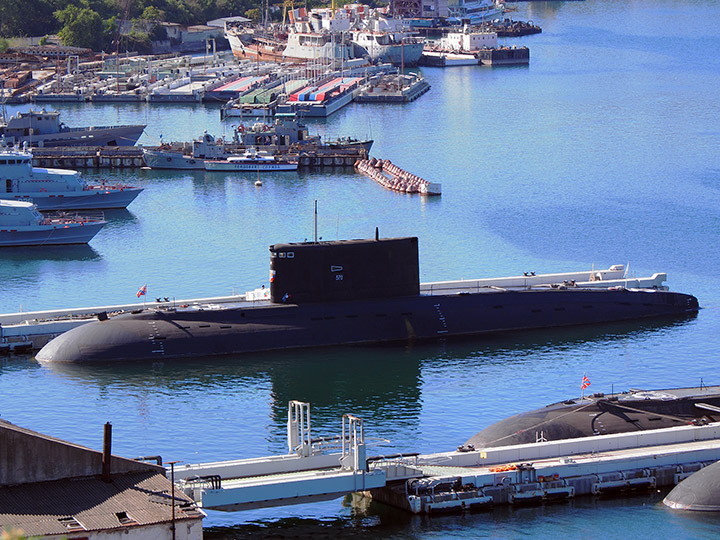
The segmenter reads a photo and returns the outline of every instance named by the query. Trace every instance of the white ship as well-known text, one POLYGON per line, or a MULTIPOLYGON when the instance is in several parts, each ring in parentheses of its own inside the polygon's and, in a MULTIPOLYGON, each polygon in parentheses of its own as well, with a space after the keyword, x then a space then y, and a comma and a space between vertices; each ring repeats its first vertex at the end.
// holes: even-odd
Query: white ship
POLYGON ((82 179, 77 171, 58 169, 32 167, 32 153, 25 150, 14 150, 0 147, 0 177, 2 181, 0 188, 0 199, 34 202, 40 210, 72 210, 126 208, 143 189, 124 185, 110 184, 89 185, 82 179))
POLYGON ((226 172, 230 171, 247 172, 286 171, 296 171, 298 168, 298 161, 291 161, 262 153, 256 151, 255 147, 251 147, 242 155, 231 156, 223 160, 205 160, 205 169, 208 171, 222 171, 226 172))
POLYGON ((286 47, 283 53, 283 57, 286 61, 301 62, 335 62, 352 59, 356 57, 350 34, 354 19, 351 13, 329 9, 314 9, 308 14, 305 9, 297 9, 290 12, 290 24, 286 47))
POLYGON ((460 24, 465 21, 472 25, 480 24, 484 22, 488 22, 503 15, 504 9, 504 4, 494 0, 473 0, 469 1, 463 0, 457 0, 457 3, 448 4, 449 17, 445 20, 452 24, 460 24))
POLYGON ((403 20, 399 19, 382 17, 373 17, 363 21, 361 29, 352 31, 353 42, 364 50, 373 62, 391 63, 395 65, 415 66, 421 57, 425 41, 410 34, 403 20))
POLYGON ((30 202, 4 200, 0 199, 0 247, 61 245, 88 243, 100 230, 106 223, 102 217, 60 215, 50 216, 44 216, 38 211, 37 206, 30 202))

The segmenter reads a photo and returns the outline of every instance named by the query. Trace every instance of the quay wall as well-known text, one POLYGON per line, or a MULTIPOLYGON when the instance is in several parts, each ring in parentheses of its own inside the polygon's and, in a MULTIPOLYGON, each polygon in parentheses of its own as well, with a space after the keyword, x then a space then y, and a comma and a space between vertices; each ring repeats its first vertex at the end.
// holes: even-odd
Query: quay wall
MULTIPOLYGON (((33 165, 40 167, 75 169, 98 168, 138 168, 146 166, 141 147, 134 147, 111 148, 107 147, 67 147, 65 148, 53 148, 33 149, 33 165)), ((299 168, 353 167, 356 161, 367 157, 367 151, 361 149, 356 151, 319 152, 313 151, 304 151, 298 157, 299 168)))

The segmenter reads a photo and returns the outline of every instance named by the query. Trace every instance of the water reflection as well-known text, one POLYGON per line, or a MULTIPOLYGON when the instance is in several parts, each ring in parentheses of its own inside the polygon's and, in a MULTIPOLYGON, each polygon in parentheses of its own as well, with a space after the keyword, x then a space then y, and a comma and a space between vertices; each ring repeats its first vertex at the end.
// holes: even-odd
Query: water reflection
POLYGON ((8 268, 15 263, 23 265, 23 272, 27 272, 29 267, 32 272, 33 262, 39 262, 54 261, 58 262, 77 261, 94 261, 101 260, 101 256, 97 251, 87 244, 80 245, 52 246, 35 246, 3 248, 0 254, 0 277, 4 273, 3 268, 7 268, 10 275, 15 275, 15 268, 8 268))
POLYGON ((109 209, 104 211, 105 220, 108 222, 102 230, 108 230, 119 229, 125 226, 137 224, 139 221, 136 215, 127 209, 109 209))
POLYGON ((107 389, 121 382, 129 393, 151 387, 162 387, 163 393, 174 394, 208 393, 221 394, 232 391, 239 386, 256 385, 270 380, 272 419, 283 429, 287 418, 287 403, 291 400, 300 400, 312 403, 314 424, 334 423, 343 412, 351 412, 390 422, 394 411, 402 410, 405 415, 415 415, 420 407, 420 355, 410 352, 404 353, 395 349, 330 348, 316 351, 291 351, 282 353, 202 358, 161 363, 130 363, 99 365, 61 364, 47 364, 53 372, 77 382, 107 389))
MULTIPOLYGON (((406 437, 404 430, 411 426, 416 430, 421 414, 444 415, 451 402, 476 397, 477 393, 500 391, 512 373, 512 385, 530 384, 536 370, 549 372, 565 369, 557 360, 563 357, 563 364, 580 370, 588 351, 598 348, 612 350, 618 344, 642 344, 670 336, 693 323, 694 316, 679 320, 662 320, 516 333, 401 346, 358 346, 261 353, 238 356, 210 357, 152 363, 144 362, 97 365, 67 364, 49 364, 45 366, 57 374, 82 385, 90 385, 105 392, 121 384, 124 393, 134 395, 148 392, 196 399, 200 397, 230 395, 239 388, 258 389, 269 386, 269 430, 273 439, 282 440, 287 416, 287 403, 292 400, 310 401, 313 411, 313 425, 318 433, 335 433, 342 413, 352 413, 364 418, 375 427, 374 431, 406 437), (472 385, 470 389, 452 388, 453 384, 472 385), (444 384, 451 393, 443 403, 444 384), (433 410, 423 412, 423 407, 430 403, 433 410), (494 377, 504 379, 503 383, 495 382, 494 377)), ((475 428, 476 419, 469 425, 452 427, 461 434, 475 428)), ((492 413, 484 406, 485 413, 503 415, 503 410, 492 413)), ((506 405, 498 399, 500 410, 506 405)), ((543 404, 530 402, 527 407, 543 404)))
MULTIPOLYGON (((584 497, 563 504, 528 507, 497 506, 488 511, 450 515, 417 516, 358 496, 344 498, 342 514, 325 517, 318 506, 305 505, 304 517, 288 517, 283 509, 274 509, 281 517, 276 517, 271 511, 246 514, 255 517, 238 526, 211 526, 204 529, 204 538, 210 540, 237 540, 262 537, 283 540, 306 538, 323 539, 346 538, 385 539, 456 538, 460 539, 529 537, 549 540, 557 538, 558 529, 570 529, 578 519, 584 524, 572 530, 591 529, 603 530, 605 536, 615 538, 639 536, 651 528, 657 519, 667 518, 670 511, 660 503, 668 490, 662 490, 613 499, 584 497), (630 523, 626 516, 628 512, 633 512, 634 519, 630 523)), ((674 518, 668 525, 673 537, 711 538, 718 523, 718 516, 689 516, 696 513, 673 514, 674 518)))

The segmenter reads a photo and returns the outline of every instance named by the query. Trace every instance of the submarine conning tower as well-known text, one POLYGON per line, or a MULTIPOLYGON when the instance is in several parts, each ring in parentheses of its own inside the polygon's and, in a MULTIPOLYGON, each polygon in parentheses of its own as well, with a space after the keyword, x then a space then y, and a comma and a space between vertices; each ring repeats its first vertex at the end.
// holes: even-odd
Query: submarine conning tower
POLYGON ((271 245, 270 280, 271 302, 276 303, 289 303, 296 304, 318 302, 356 300, 420 295, 418 244, 418 237, 390 238, 379 238, 371 239, 276 244, 271 245))

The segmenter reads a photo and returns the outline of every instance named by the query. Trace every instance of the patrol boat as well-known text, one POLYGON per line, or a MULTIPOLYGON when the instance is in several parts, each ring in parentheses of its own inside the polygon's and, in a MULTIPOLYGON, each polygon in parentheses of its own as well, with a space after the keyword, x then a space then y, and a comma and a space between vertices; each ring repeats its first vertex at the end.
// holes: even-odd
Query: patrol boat
POLYGON ((76 244, 88 243, 100 230, 106 223, 102 215, 92 216, 68 215, 64 213, 44 216, 40 213, 35 205, 29 202, 17 201, 9 201, 0 199, 0 247, 37 246, 76 244))
POLYGON ((0 113, 0 135, 5 137, 7 143, 20 147, 26 143, 30 146, 49 147, 72 146, 133 146, 141 135, 146 125, 95 126, 85 127, 69 127, 59 121, 60 112, 43 110, 37 111, 32 109, 27 112, 19 112, 7 120, 4 114, 0 113))
POLYGON ((146 309, 110 317, 105 314, 97 320, 68 331, 48 343, 37 355, 38 361, 61 362, 105 362, 125 360, 149 360, 245 353, 270 350, 339 345, 402 342, 484 334, 492 332, 601 323, 654 317, 687 315, 699 310, 695 296, 668 291, 656 284, 665 274, 657 275, 652 288, 634 288, 631 281, 594 279, 559 275, 559 283, 542 282, 539 276, 439 283, 420 286, 417 237, 379 239, 373 239, 275 244, 270 246, 270 287, 260 295, 249 294, 236 304, 175 306, 164 309, 146 309))
POLYGON ((124 208, 133 201, 142 190, 140 188, 117 184, 104 184, 90 185, 85 182, 77 171, 48 168, 32 167, 32 154, 26 149, 22 150, 8 149, 0 143, 0 179, 4 180, 0 188, 0 199, 17 200, 34 203, 39 210, 78 210, 124 208))

